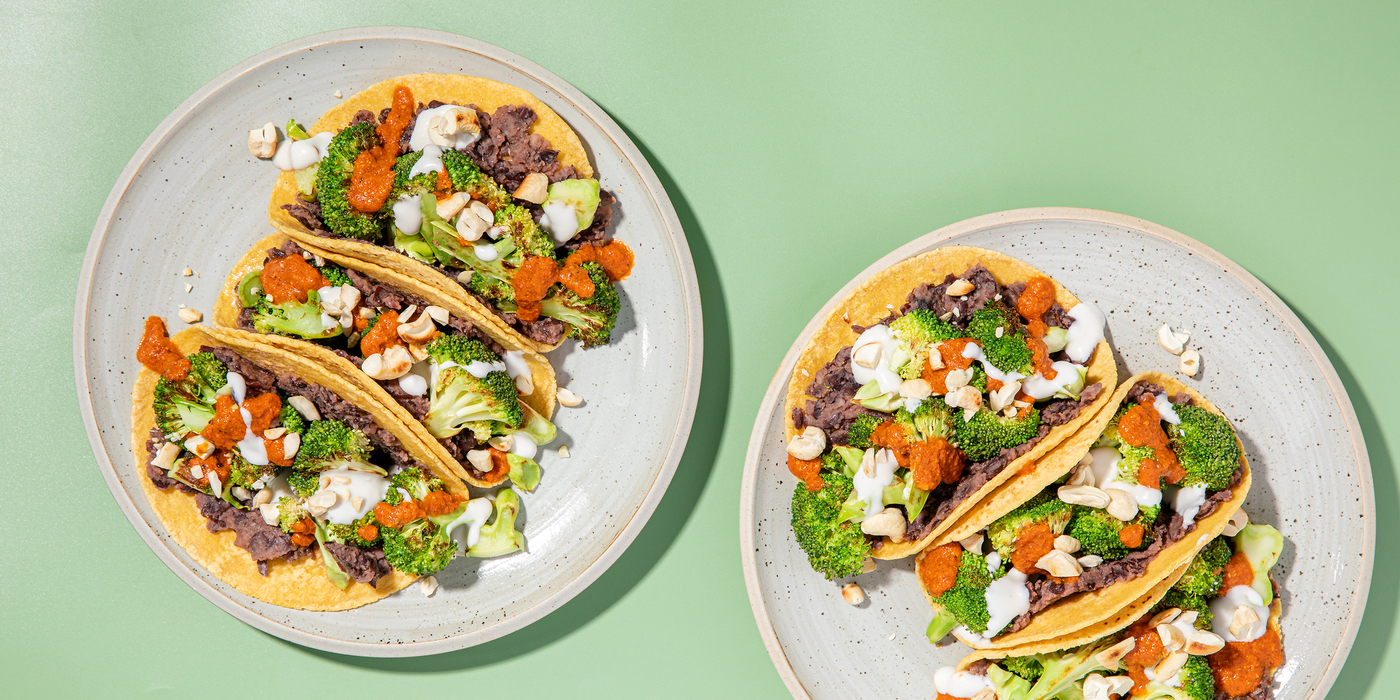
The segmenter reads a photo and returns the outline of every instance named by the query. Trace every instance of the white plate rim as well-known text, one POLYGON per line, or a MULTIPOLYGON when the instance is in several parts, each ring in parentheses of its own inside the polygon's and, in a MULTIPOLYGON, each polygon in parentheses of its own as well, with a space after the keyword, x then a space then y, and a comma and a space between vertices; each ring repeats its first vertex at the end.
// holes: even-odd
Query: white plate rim
POLYGON ((158 558, 188 586, 232 616, 264 632, 304 646, 355 656, 408 657, 448 652, 484 643, 525 627, 563 605, 602 575, 629 547, 660 503, 683 455, 693 421, 699 394, 703 355, 703 318, 697 278, 682 226, 670 200, 650 164, 619 125, 593 101, 568 82, 524 57, 484 41, 442 31, 397 26, 372 26, 329 31, 296 39, 262 51, 218 75, 180 104, 148 136, 120 174, 98 216, 84 256, 76 291, 73 332, 75 386, 85 431, 100 472, 123 514, 158 558), (253 612, 218 590, 181 562, 134 506, 131 495, 121 485, 112 460, 102 442, 90 398, 86 362, 86 320, 96 261, 116 208, 153 151, 199 105, 252 70, 303 51, 330 44, 371 40, 404 40, 452 47, 503 65, 548 87, 595 123, 637 172, 664 224, 678 266, 688 338, 681 410, 670 434, 666 456, 645 498, 600 556, 572 580, 529 609, 472 632, 432 640, 395 644, 365 643, 312 634, 253 612))
POLYGON ((745 584, 755 622, 771 660, 793 698, 811 700, 811 694, 802 685, 785 654, 763 602, 755 553, 753 523, 758 464, 770 418, 778 402, 785 398, 787 383, 802 349, 837 303, 862 282, 893 264, 957 236, 1000 225, 1051 220, 1083 221, 1127 228, 1172 242, 1216 264, 1221 270, 1241 281, 1289 327, 1319 368, 1340 409, 1357 461, 1362 490, 1364 554, 1350 615, 1334 655, 1308 698, 1325 698, 1346 661, 1363 618, 1373 568, 1375 535, 1375 504, 1368 452, 1352 403, 1331 362, 1308 329, 1281 298, 1241 266, 1199 241, 1166 227, 1138 218, 1106 211, 1069 207, 1036 207, 997 212, 967 219, 927 233, 877 260, 839 290, 814 316, 791 346, 770 383, 760 407, 747 448, 741 488, 739 514, 740 544, 745 584))

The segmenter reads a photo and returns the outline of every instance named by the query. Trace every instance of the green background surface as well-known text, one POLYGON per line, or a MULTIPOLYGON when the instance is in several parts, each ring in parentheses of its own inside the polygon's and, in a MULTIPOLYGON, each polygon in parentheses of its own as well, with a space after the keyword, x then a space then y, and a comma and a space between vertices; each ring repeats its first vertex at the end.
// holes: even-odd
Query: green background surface
POLYGON ((8 194, 0 202, 6 249, 0 291, 10 308, 0 316, 0 513, 0 681, 9 697, 257 697, 266 694, 577 697, 782 697, 785 691, 760 642, 745 595, 738 550, 738 496, 746 442, 763 392, 790 342, 831 294, 871 262, 915 236, 974 215, 1029 206, 1080 206, 1127 213, 1174 228, 1232 257, 1279 293, 1310 326, 1346 383, 1365 434, 1375 478, 1379 542, 1367 616, 1332 698, 1392 698, 1400 684, 1400 649, 1395 642, 1400 555, 1389 538, 1400 527, 1395 472, 1400 419, 1395 309, 1400 271, 1400 11, 1395 3, 947 3, 811 4, 599 2, 585 4, 389 2, 348 9, 337 2, 90 3, 11 0, 0 11, 0 99, 8 126, 0 154, 8 194), (75 402, 70 339, 75 283, 93 222, 120 170, 157 123, 203 83, 252 54, 309 33, 372 23, 424 26, 473 36, 522 54, 570 81, 610 113, 643 149, 668 189, 691 243, 705 305, 705 375, 690 447, 663 502, 632 548, 586 592, 528 629, 474 649, 416 660, 363 660, 302 649, 245 626, 199 597, 165 568, 129 527, 95 467, 75 402))

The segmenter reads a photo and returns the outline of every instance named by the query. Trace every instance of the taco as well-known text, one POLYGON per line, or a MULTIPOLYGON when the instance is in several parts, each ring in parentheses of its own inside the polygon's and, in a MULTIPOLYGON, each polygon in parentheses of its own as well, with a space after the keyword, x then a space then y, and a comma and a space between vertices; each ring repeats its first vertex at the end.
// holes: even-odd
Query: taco
POLYGON ((544 353, 571 336, 585 347, 608 344, 620 305, 615 283, 631 274, 633 253, 622 241, 606 241, 614 197, 600 188, 579 138, 557 114, 523 89, 478 77, 440 74, 412 74, 380 82, 338 104, 307 131, 289 122, 288 138, 272 159, 283 170, 270 197, 269 219, 277 229, 300 242, 376 264, 436 288, 472 311, 473 319, 544 353))
POLYGON ((1045 700, 1068 697, 1102 700, 1117 698, 1189 700, 1253 699, 1271 698, 1272 677, 1282 663, 1281 605, 1269 573, 1284 546, 1281 534, 1269 525, 1246 524, 1234 535, 1215 538, 1196 557, 1111 618, 1069 635, 1010 649, 974 651, 955 668, 940 668, 934 677, 938 700, 979 697, 998 700, 1045 700))
POLYGON ((534 461, 538 446, 553 442, 557 431, 549 420, 555 400, 554 372, 545 358, 489 324, 473 323, 475 317, 456 299, 414 279, 274 234, 256 243, 233 268, 215 304, 214 319, 219 325, 261 335, 260 341, 304 356, 328 368, 366 393, 427 444, 433 459, 461 480, 486 489, 512 478, 517 486, 531 491, 539 481, 540 468, 534 461))
MULTIPOLYGON (((1249 466, 1241 444, 1228 420, 1200 394, 1162 373, 1144 371, 1118 387, 1107 410, 1112 417, 1071 472, 1062 472, 1043 487, 1040 473, 1006 482, 1001 488, 1022 500, 1009 513, 972 512, 968 518, 986 525, 964 539, 924 550, 916 561, 916 574, 936 613, 930 632, 951 631, 971 646, 1005 649, 1059 637, 1089 626, 1140 597, 1185 564, 1225 528, 1246 497, 1250 484, 1249 466)), ((983 504, 1016 501, 1002 493, 985 498, 983 504)))
POLYGON ((1117 376, 1102 313, 1029 265, 991 250, 948 246, 912 257, 868 279, 835 306, 797 359, 786 401, 789 469, 802 481, 794 491, 792 526, 813 567, 831 578, 859 573, 868 557, 893 560, 920 552, 994 489, 1012 476, 1055 461, 1056 448, 1083 451, 1089 444, 1061 446, 1108 404, 1117 376))
POLYGON ((172 538, 213 575, 246 595, 280 606, 322 611, 344 610, 371 603, 445 567, 454 556, 496 556, 523 549, 524 537, 514 526, 520 499, 507 487, 491 498, 473 498, 462 483, 432 460, 420 439, 359 389, 317 364, 234 331, 195 326, 167 339, 163 319, 149 317, 137 355, 142 366, 133 388, 132 449, 147 499, 172 538))

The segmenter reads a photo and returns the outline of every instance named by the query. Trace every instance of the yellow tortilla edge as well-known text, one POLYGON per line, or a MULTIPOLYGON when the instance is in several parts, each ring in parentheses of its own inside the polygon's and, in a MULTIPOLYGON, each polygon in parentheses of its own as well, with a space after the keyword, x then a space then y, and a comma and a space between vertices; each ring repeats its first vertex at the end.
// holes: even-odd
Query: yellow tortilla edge
MULTIPOLYGON (((405 587, 418 578, 395 570, 372 586, 352 581, 343 592, 327 579, 319 551, 294 562, 270 561, 268 576, 262 576, 247 551, 233 545, 237 534, 230 529, 212 534, 205 525, 206 520, 199 512, 194 495, 182 492, 177 488, 157 489, 144 474, 148 458, 145 446, 150 432, 156 425, 150 397, 160 376, 142 366, 134 383, 132 417, 132 452, 138 479, 152 509, 172 539, 198 563, 217 578, 245 595, 277 606, 316 611, 336 611, 352 609, 374 602, 405 587)), ((225 345, 199 325, 174 335, 171 340, 187 355, 198 351, 201 345, 225 345)))

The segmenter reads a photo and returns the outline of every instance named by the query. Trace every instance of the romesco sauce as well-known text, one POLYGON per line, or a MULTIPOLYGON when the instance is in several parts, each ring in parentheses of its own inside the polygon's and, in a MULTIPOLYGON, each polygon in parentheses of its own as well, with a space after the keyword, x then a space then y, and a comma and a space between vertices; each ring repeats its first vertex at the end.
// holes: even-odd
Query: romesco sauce
POLYGON ((1042 276, 1036 276, 1027 280, 1025 288, 1017 299, 1016 307, 1019 314, 1028 321, 1040 321, 1042 317, 1051 307, 1055 300, 1055 290, 1053 282, 1049 278, 1042 276))
POLYGON ((1227 642, 1223 649, 1207 657, 1217 688, 1230 697, 1246 696, 1258 687, 1266 671, 1278 667, 1282 661, 1281 640, 1277 631, 1270 626, 1262 636, 1251 642, 1227 642))
POLYGON ((397 505, 391 505, 386 502, 381 502, 375 505, 373 510, 376 520, 385 527, 398 528, 424 516, 423 511, 419 503, 414 501, 404 501, 397 505))
POLYGON ((908 468, 910 460, 909 452, 910 444, 905 426, 893 421, 883 421, 872 431, 869 442, 877 446, 887 448, 894 453, 898 466, 902 468, 908 468))
POLYGON ((397 329, 399 325, 397 312, 390 309, 380 314, 373 327, 362 336, 360 343, 360 350, 363 357, 368 357, 374 354, 380 354, 389 348, 402 343, 397 333, 397 329))
POLYGON ((145 323, 142 339, 138 345, 137 356, 138 361, 152 371, 171 381, 177 381, 185 378, 191 367, 190 362, 167 336, 167 330, 163 319, 158 316, 149 316, 145 323))
POLYGON ((1120 542, 1125 546, 1131 549, 1135 549, 1141 545, 1145 534, 1145 529, 1143 525, 1139 524, 1131 524, 1121 529, 1119 533, 1120 542))
POLYGON ((915 487, 929 492, 943 483, 954 483, 960 478, 965 465, 965 458, 962 451, 954 447, 944 438, 933 438, 926 441, 913 443, 910 447, 909 457, 913 483, 915 487))
POLYGON ((939 596, 951 589, 955 584, 962 557, 962 546, 955 542, 928 550, 918 570, 921 581, 928 594, 932 596, 939 596))
POLYGON ((578 266, 585 262, 598 262, 611 281, 616 282, 629 277, 634 267, 634 252, 620 240, 614 239, 603 245, 582 245, 566 259, 566 266, 578 266))
POLYGON ((581 298, 591 298, 595 292, 595 286, 587 271, 580 267, 567 266, 559 271, 559 278, 564 287, 568 289, 581 298))
POLYGON ((465 499, 461 496, 448 493, 444 491, 429 491, 421 501, 421 506, 425 514, 430 517, 445 515, 454 511, 465 499))
POLYGON ((231 396, 225 394, 217 397, 215 407, 215 414, 200 434, 220 449, 231 449, 236 443, 244 438, 247 428, 238 405, 231 396))
POLYGON ((271 427, 273 422, 278 418, 282 407, 280 398, 274 392, 268 392, 244 401, 242 407, 250 412, 250 424, 249 429, 256 434, 260 435, 271 427))
POLYGON ((1037 522, 1022 527, 1017 533, 1013 545, 1014 549, 1010 558, 1012 566, 1017 570, 1026 574, 1038 573, 1043 572, 1035 566, 1039 560, 1054 549, 1055 536, 1047 523, 1037 522))
POLYGON ((559 278, 559 268, 553 259, 542 256, 527 256, 512 278, 511 283, 517 302, 528 301, 537 302, 544 299, 550 288, 559 278))
POLYGON ((1139 483, 1150 488, 1161 488, 1158 479, 1165 479, 1168 484, 1175 484, 1185 477, 1185 473, 1173 451, 1168 448, 1168 439, 1160 424, 1160 413, 1147 401, 1131 407, 1119 422, 1118 429, 1120 435, 1127 444, 1140 447, 1146 446, 1154 449, 1154 459, 1143 461, 1139 473, 1139 483))
POLYGON ((380 145, 363 151, 356 157, 348 196, 349 202, 355 210, 367 213, 377 212, 383 207, 391 191, 395 177, 394 165, 399 152, 399 141, 402 134, 414 117, 416 104, 411 91, 407 86, 401 85, 395 88, 390 112, 377 128, 380 145))
POLYGON ((820 476, 821 459, 803 460, 789 454, 787 461, 787 465, 790 472, 804 483, 809 492, 815 492, 823 488, 824 483, 820 476))
POLYGON ((1047 380, 1055 379, 1058 375, 1057 371, 1053 369, 1052 364, 1048 356, 1048 348, 1040 337, 1032 335, 1026 338, 1027 345, 1033 354, 1033 364, 1034 370, 1047 380))
POLYGON ((1127 636, 1135 638, 1135 646, 1120 662, 1122 667, 1128 670, 1130 676, 1134 681, 1133 695, 1141 695, 1149 682, 1143 669, 1156 667, 1167 655, 1160 636, 1150 624, 1150 619, 1144 617, 1127 630, 1127 636))
POLYGON ((1224 568, 1222 581, 1216 595, 1222 595, 1237 586, 1251 586, 1255 576, 1252 566, 1243 551, 1235 552, 1224 568))
POLYGON ((959 338, 941 342, 937 347, 944 367, 935 370, 927 358, 922 373, 922 378, 929 383, 934 394, 947 394, 946 380, 948 373, 954 369, 966 369, 972 365, 972 359, 964 356, 963 351, 969 343, 976 342, 969 338, 959 338))
MULTIPOLYGON (((492 466, 490 471, 483 474, 479 478, 486 482, 491 483, 504 479, 509 472, 509 463, 505 452, 493 447, 489 448, 492 466)), ((478 471, 470 465, 467 465, 472 472, 478 471)))
POLYGON ((273 303, 278 304, 293 300, 302 303, 307 301, 309 292, 327 286, 327 282, 318 269, 299 255, 287 255, 279 258, 272 258, 265 263, 261 275, 261 283, 264 290, 271 297, 273 303))

